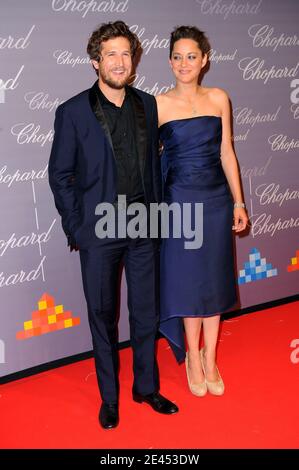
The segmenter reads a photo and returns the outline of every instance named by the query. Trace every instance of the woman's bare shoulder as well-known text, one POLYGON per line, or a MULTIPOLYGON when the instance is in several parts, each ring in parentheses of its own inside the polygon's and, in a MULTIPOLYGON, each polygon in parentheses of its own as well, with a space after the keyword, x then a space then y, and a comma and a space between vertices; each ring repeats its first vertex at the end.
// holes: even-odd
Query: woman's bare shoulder
POLYGON ((207 93, 210 99, 215 101, 222 102, 228 99, 229 99, 229 97, 227 93, 224 89, 215 87, 207 88, 206 87, 207 93))
POLYGON ((173 94, 171 89, 165 93, 160 94, 156 96, 157 103, 162 104, 167 102, 171 99, 173 94))

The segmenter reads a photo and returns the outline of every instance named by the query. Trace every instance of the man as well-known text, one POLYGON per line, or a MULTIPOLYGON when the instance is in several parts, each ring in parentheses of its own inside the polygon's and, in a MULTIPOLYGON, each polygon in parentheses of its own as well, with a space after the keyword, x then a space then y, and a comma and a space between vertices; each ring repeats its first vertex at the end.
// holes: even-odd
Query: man
POLYGON ((149 404, 155 411, 166 414, 172 414, 178 411, 177 406, 159 394, 158 372, 155 356, 155 338, 158 320, 157 272, 158 272, 157 242, 148 238, 126 238, 101 239, 96 236, 95 227, 98 219, 94 213, 98 203, 109 202, 118 210, 117 200, 119 195, 125 195, 128 203, 139 201, 147 204, 160 201, 160 165, 158 155, 157 109, 154 97, 127 85, 132 69, 132 63, 139 46, 138 39, 121 20, 113 23, 102 24, 90 37, 87 50, 98 76, 98 80, 93 87, 72 98, 58 107, 55 122, 55 135, 49 163, 49 181, 71 250, 79 248, 84 291, 88 308, 88 313, 94 348, 97 377, 102 401, 99 417, 102 427, 109 429, 117 426, 119 421, 118 404, 119 392, 118 375, 117 328, 117 297, 120 265, 124 263, 127 281, 130 330, 134 373, 133 398, 136 402, 149 404))

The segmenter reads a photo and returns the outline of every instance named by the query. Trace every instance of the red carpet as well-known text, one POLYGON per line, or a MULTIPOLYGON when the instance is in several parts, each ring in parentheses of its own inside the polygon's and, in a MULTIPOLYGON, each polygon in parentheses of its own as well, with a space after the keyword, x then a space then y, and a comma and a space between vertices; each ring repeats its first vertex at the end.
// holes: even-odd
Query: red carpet
POLYGON ((178 404, 181 410, 177 415, 169 416, 158 415, 147 405, 134 403, 131 398, 132 373, 131 368, 131 349, 121 350, 121 370, 120 423, 118 429, 105 431, 100 428, 97 417, 100 403, 92 359, 70 365, 1 386, 0 399, 1 428, 0 433, 0 444, 1 448, 165 448, 299 448, 298 424, 299 420, 298 394, 299 390, 299 301, 278 307, 247 315, 222 323, 218 355, 218 365, 226 386, 226 393, 221 397, 207 395, 203 398, 197 398, 188 391, 184 366, 177 366, 165 340, 159 340, 158 354, 161 382, 161 392, 178 404), (292 341, 297 339, 297 345, 291 346, 292 341))

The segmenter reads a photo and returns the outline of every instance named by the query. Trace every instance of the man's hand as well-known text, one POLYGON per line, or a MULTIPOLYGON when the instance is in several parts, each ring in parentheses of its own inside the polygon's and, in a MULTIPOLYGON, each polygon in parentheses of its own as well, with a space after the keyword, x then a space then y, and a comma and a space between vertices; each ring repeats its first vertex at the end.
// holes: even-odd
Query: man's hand
POLYGON ((80 248, 76 245, 74 245, 70 244, 70 252, 74 251, 78 251, 79 249, 80 248))
POLYGON ((79 248, 74 242, 69 234, 67 236, 68 244, 69 248, 70 246, 70 252, 74 251, 78 251, 79 249, 79 248))

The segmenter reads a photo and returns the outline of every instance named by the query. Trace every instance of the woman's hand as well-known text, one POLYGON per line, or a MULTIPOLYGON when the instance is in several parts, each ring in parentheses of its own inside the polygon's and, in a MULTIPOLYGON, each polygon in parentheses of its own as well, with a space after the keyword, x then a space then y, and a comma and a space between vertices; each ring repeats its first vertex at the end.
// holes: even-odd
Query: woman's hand
POLYGON ((243 208, 235 208, 234 211, 234 224, 232 228, 236 233, 245 230, 249 220, 246 210, 243 208))

